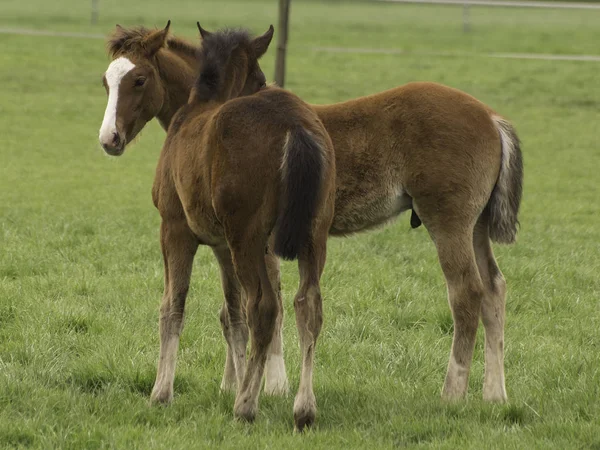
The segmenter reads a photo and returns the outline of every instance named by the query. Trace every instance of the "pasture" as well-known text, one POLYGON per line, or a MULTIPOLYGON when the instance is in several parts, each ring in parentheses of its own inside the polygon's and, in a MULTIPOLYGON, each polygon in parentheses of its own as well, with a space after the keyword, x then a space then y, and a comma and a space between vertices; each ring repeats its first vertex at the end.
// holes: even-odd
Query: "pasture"
MULTIPOLYGON (((153 121, 119 160, 104 156, 96 140, 107 99, 100 79, 109 62, 100 36, 111 32, 115 24, 162 26, 171 18, 173 34, 196 39, 196 19, 206 28, 243 25, 260 34, 277 21, 277 2, 270 0, 143 2, 100 1, 100 24, 89 25, 89 2, 3 0, 0 10, 0 374, 0 448, 388 448, 394 447, 469 448, 600 448, 600 191, 599 184, 600 62, 500 58, 498 53, 599 54, 600 12, 472 8, 470 34, 462 33, 461 8, 349 2, 293 2, 286 86, 310 103, 331 103, 376 92, 415 80, 438 81, 472 94, 514 122, 523 144, 525 183, 517 245, 494 249, 507 281, 506 378, 509 403, 494 406, 481 401, 483 374, 483 329, 479 330, 467 401, 453 404, 442 403, 440 395, 452 338, 452 321, 435 249, 424 228, 410 230, 408 213, 385 228, 347 238, 330 239, 327 265, 322 280, 324 324, 316 353, 315 392, 319 409, 314 429, 303 435, 292 435, 292 397, 261 397, 257 420, 252 426, 233 420, 233 394, 218 391, 226 352, 218 317, 222 299, 218 268, 210 249, 201 247, 196 258, 178 359, 174 402, 168 407, 148 407, 158 356, 158 310, 163 287, 163 270, 158 238, 159 218, 149 194, 165 132, 153 121), (25 30, 42 30, 69 35, 36 36, 25 30)), ((300 356, 292 300, 299 280, 294 262, 283 264, 286 366, 293 393, 298 387, 300 356)), ((260 62, 268 79, 273 78, 275 44, 260 62)))

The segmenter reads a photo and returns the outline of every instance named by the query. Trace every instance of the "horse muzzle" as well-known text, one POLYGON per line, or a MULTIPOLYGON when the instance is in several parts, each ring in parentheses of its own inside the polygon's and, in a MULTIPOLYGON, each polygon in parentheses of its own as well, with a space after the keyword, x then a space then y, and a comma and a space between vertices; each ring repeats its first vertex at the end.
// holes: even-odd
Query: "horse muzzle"
POLYGON ((106 153, 112 156, 118 156, 124 153, 126 143, 126 139, 117 132, 112 132, 108 139, 100 138, 100 143, 102 147, 106 153))

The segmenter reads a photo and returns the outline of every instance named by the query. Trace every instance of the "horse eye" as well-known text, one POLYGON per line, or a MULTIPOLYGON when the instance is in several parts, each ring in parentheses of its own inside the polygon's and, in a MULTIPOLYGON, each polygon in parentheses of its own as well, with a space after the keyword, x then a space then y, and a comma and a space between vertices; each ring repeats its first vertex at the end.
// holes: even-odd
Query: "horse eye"
POLYGON ((135 84, 136 87, 143 86, 145 84, 146 78, 142 77, 136 79, 134 84, 135 84))

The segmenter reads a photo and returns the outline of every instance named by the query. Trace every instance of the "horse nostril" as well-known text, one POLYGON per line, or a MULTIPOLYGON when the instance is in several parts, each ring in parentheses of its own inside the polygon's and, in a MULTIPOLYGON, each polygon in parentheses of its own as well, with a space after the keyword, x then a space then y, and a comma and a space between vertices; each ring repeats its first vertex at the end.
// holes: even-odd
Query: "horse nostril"
POLYGON ((120 138, 118 134, 119 133, 115 133, 117 132, 113 133, 113 137, 112 142, 113 146, 118 147, 120 143, 120 138))

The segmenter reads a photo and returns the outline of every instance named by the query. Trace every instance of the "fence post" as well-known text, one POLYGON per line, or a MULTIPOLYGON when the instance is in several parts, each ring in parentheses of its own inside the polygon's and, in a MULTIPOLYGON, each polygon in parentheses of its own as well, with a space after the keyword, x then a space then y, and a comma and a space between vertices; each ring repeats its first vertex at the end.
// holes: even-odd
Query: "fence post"
POLYGON ((463 30, 464 32, 468 32, 470 31, 469 14, 469 5, 464 3, 463 8, 463 30))
POLYGON ((98 23, 98 15, 99 17, 98 4, 99 0, 92 0, 91 3, 91 24, 94 25, 98 23))
POLYGON ((280 87, 284 87, 285 75, 285 63, 287 47, 288 31, 288 27, 290 7, 291 0, 279 0, 279 15, 277 49, 275 65, 275 81, 280 87))

